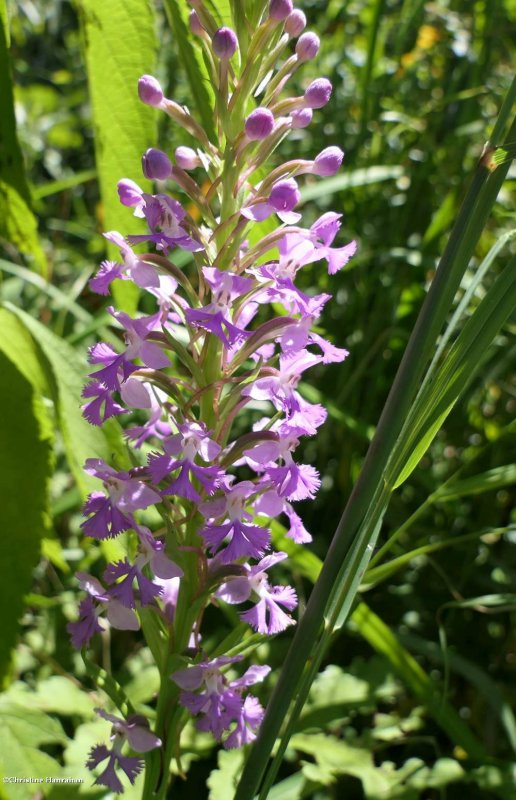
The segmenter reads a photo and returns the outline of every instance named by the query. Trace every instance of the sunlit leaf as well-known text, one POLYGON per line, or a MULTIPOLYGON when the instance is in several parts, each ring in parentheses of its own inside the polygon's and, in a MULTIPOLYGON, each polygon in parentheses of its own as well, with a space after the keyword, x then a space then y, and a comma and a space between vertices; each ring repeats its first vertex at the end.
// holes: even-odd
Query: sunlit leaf
MULTIPOLYGON (((118 230, 123 233, 137 234, 145 232, 145 223, 131 216, 131 210, 121 205, 117 193, 117 182, 124 177, 134 180, 147 192, 151 189, 150 183, 142 178, 140 166, 141 156, 147 148, 157 145, 156 111, 138 101, 137 82, 141 74, 154 73, 157 47, 155 14, 153 4, 148 0, 78 0, 82 28, 95 134, 96 159, 102 199, 102 230, 118 230)), ((138 289, 129 281, 119 283, 112 289, 118 306, 130 312, 136 308, 138 289)), ((113 254, 119 255, 115 248, 113 254)))
POLYGON ((8 668, 11 650, 15 643, 25 595, 30 589, 33 570, 38 562, 41 540, 49 529, 47 488, 52 469, 52 428, 41 398, 36 389, 39 376, 32 383, 3 350, 0 338, 0 394, 1 402, 0 425, 0 519, 2 534, 2 556, 0 562, 0 621, 2 632, 2 646, 0 650, 0 681, 4 678, 8 668))

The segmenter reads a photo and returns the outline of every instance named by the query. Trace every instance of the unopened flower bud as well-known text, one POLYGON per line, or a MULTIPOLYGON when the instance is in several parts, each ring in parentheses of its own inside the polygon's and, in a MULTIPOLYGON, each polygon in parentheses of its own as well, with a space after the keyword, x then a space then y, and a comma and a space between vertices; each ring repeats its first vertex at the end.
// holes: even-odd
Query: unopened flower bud
POLYGON ((170 176, 172 172, 172 164, 169 158, 163 151, 155 148, 149 148, 142 157, 142 169, 146 178, 153 180, 164 180, 170 176))
POLYGON ((254 110, 247 118, 245 121, 245 132, 249 139, 254 140, 261 140, 270 135, 274 127, 274 117, 271 111, 267 108, 259 107, 254 110))
POLYGON ((296 181, 292 178, 279 181, 272 188, 269 198, 270 205, 277 211, 291 211, 297 204, 300 200, 300 193, 296 181))
POLYGON ((238 45, 238 41, 236 35, 233 30, 227 27, 223 27, 216 31, 212 38, 212 45, 214 53, 218 58, 226 60, 232 57, 236 51, 238 45))
POLYGON ((321 108, 327 104, 330 98, 332 91, 332 84, 327 78, 317 78, 307 88, 304 94, 305 105, 310 108, 315 109, 321 108))
POLYGON ((298 9, 294 9, 287 18, 285 22, 285 31, 292 37, 296 37, 300 35, 306 26, 307 21, 304 13, 298 9))
POLYGON ((320 46, 320 41, 318 36, 314 33, 310 32, 306 32, 301 35, 297 41, 295 51, 300 61, 307 61, 313 59, 318 53, 320 46))
POLYGON ((181 169, 188 170, 194 169, 201 166, 201 161, 198 155, 192 148, 185 146, 178 146, 175 151, 175 155, 176 163, 181 169))
POLYGON ((160 105, 164 97, 163 91, 160 84, 156 78, 150 75, 143 75, 138 82, 138 94, 141 101, 148 105, 156 107, 160 105))
POLYGON ((331 146, 326 148, 318 154, 314 161, 312 169, 312 173, 322 177, 329 177, 335 175, 340 168, 344 157, 344 153, 338 146, 331 146))
POLYGON ((204 29, 199 19, 197 12, 194 10, 192 10, 189 16, 189 25, 191 32, 195 35, 200 36, 204 33, 204 29))
POLYGON ((117 185, 117 189, 120 201, 124 206, 133 207, 139 204, 142 198, 142 190, 135 182, 129 179, 121 179, 117 185))
POLYGON ((312 120, 313 113, 311 108, 305 107, 292 112, 291 116, 292 124, 292 128, 304 128, 308 126, 312 120))
POLYGON ((293 4, 292 0, 270 0, 269 7, 269 17, 276 21, 283 21, 290 15, 293 10, 293 4))

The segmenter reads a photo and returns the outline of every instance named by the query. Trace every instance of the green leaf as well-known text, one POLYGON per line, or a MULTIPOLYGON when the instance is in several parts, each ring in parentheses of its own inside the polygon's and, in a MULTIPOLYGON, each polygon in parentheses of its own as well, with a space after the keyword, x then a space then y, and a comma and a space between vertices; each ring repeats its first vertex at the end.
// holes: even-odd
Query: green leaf
POLYGON ((512 485, 516 483, 516 464, 508 464, 485 472, 438 488, 433 497, 434 501, 443 502, 457 499, 464 496, 477 495, 489 491, 497 490, 503 487, 512 485))
POLYGON ((0 308, 0 349, 8 357, 11 362, 17 366, 24 376, 33 386, 38 395, 48 395, 49 391, 47 377, 44 369, 39 359, 33 338, 21 321, 13 314, 4 308, 0 308))
POLYGON ((97 173, 96 169, 88 169, 69 175, 58 180, 51 181, 32 187, 32 196, 36 201, 52 195, 60 193, 66 190, 83 184, 89 181, 93 180, 97 177, 97 173))
POLYGON ((31 209, 31 199, 21 151, 17 137, 9 54, 9 33, 6 0, 0 0, 0 92, 2 111, 0 115, 0 239, 4 238, 32 261, 34 266, 41 272, 46 272, 46 262, 44 254, 39 243, 36 219, 31 209))
POLYGON ((98 481, 84 473, 83 466, 86 458, 99 458, 109 461, 115 456, 121 466, 125 466, 127 457, 126 449, 121 440, 120 429, 116 420, 110 420, 101 428, 89 424, 81 414, 82 392, 85 381, 85 364, 81 360, 76 350, 38 321, 19 309, 9 307, 32 335, 41 353, 42 362, 46 362, 50 380, 53 384, 55 405, 68 460, 72 472, 82 495, 98 488, 98 481))
POLYGON ((41 745, 66 745, 68 740, 59 722, 40 711, 26 708, 12 703, 4 695, 0 697, 0 773, 8 777, 43 779, 41 783, 35 784, 27 783, 5 784, 5 796, 13 800, 33 800, 36 791, 47 794, 53 785, 44 781, 45 777, 59 777, 62 773, 62 767, 55 759, 39 749, 41 745))
MULTIPOLYGON (((155 31, 156 21, 152 3, 147 0, 77 0, 85 49, 85 56, 95 131, 96 156, 103 208, 103 230, 118 230, 123 233, 129 228, 131 233, 144 233, 146 229, 144 222, 131 216, 131 211, 120 204, 117 193, 117 182, 124 177, 134 180, 146 191, 151 191, 151 184, 141 177, 141 156, 146 149, 157 144, 156 111, 138 101, 137 82, 142 74, 154 72, 156 62, 157 40, 155 31)), ((131 313, 137 307, 138 289, 130 281, 118 282, 113 288, 117 306, 131 313)))
POLYGON ((440 367, 435 368, 431 376, 422 386, 407 417, 387 469, 387 484, 397 488, 408 478, 417 465, 458 399, 478 370, 494 338, 514 310, 516 303, 516 257, 513 257, 487 293, 474 313, 468 320, 440 367))
POLYGON ((48 529, 48 483, 52 470, 52 430, 40 397, 34 386, 3 351, 3 343, 0 338, 0 498, 0 525, 2 532, 2 558, 0 564, 0 622, 2 630, 2 646, 0 650, 0 682, 4 677, 9 666, 10 652, 15 644, 19 626, 18 621, 24 607, 24 597, 31 587, 32 572, 38 561, 41 540, 48 529))
POLYGON ((218 768, 210 773, 207 783, 209 790, 208 800, 225 800, 233 794, 232 790, 236 787, 238 778, 241 772, 243 758, 243 754, 241 750, 230 750, 228 751, 220 750, 217 758, 218 768))
MULTIPOLYGON (((489 534, 490 537, 500 536, 515 530, 509 526, 505 528, 491 529, 484 529, 480 531, 425 544, 377 566, 370 566, 364 575, 363 584, 364 587, 370 588, 385 580, 416 558, 451 547, 457 547, 466 542, 473 541, 489 534)), ((391 543, 395 536, 388 541, 391 543)), ((439 497, 437 492, 435 498, 439 497)))
POLYGON ((64 716, 72 716, 79 715, 83 717, 94 717, 93 711, 96 704, 91 695, 75 683, 73 679, 55 675, 37 683, 34 691, 27 684, 21 681, 12 684, 4 696, 10 703, 22 707, 47 713, 51 712, 64 716))

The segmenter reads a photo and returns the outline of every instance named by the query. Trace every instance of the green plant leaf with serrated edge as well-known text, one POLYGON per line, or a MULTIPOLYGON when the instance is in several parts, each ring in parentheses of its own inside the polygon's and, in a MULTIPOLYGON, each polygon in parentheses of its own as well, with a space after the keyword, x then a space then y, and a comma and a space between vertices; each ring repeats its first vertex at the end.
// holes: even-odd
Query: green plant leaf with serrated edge
POLYGON ((10 800, 32 800, 40 792, 46 795, 52 787, 52 783, 46 783, 45 778, 62 776, 62 766, 52 757, 40 749, 40 745, 67 745, 68 739, 59 722, 41 711, 30 709, 11 703, 4 694, 0 699, 0 773, 9 776, 42 779, 42 783, 13 783, 4 785, 5 795, 10 800))
MULTIPOLYGON (((155 146, 157 137, 156 112, 139 101, 136 84, 142 74, 153 73, 156 61, 157 43, 153 4, 145 0, 77 0, 80 15, 94 124, 96 157, 102 200, 102 226, 105 231, 115 230, 137 234, 146 232, 146 223, 131 216, 131 210, 121 205, 117 193, 117 182, 123 178, 135 180, 145 192, 151 190, 151 184, 141 176, 140 164, 142 155, 147 148, 155 146)), ((113 292, 118 308, 131 313, 136 309, 139 291, 137 287, 128 280, 113 284, 113 292)), ((113 257, 119 258, 118 250, 110 247, 113 257)))
POLYGON ((9 54, 9 32, 6 0, 0 0, 0 94, 1 102, 0 125, 0 240, 3 238, 29 259, 39 272, 46 272, 46 259, 39 243, 36 219, 31 209, 31 199, 21 151, 17 137, 9 54))

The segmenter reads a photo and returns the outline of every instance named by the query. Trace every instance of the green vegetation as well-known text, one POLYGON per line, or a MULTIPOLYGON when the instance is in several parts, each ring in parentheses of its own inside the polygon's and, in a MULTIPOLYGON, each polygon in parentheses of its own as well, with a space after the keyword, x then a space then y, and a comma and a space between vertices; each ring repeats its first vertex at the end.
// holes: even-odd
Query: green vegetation
MULTIPOLYGON (((332 80, 335 95, 311 126, 280 147, 278 158, 311 158, 330 143, 347 151, 342 170, 333 178, 305 177, 306 224, 329 208, 344 212, 340 244, 357 237, 359 252, 331 282, 319 262, 303 269, 302 289, 333 292, 321 332, 351 353, 343 364, 315 368, 300 393, 329 409, 328 421, 305 447, 302 460, 317 467, 324 481, 316 500, 298 508, 315 541, 307 548, 294 545, 274 523, 275 544, 291 556, 282 569, 301 599, 297 644, 288 655, 293 629, 267 641, 242 624, 228 605, 224 625, 213 616, 213 638, 274 667, 259 696, 265 706, 277 686, 262 740, 252 751, 217 751, 210 736, 187 724, 169 798, 251 799, 275 739, 283 736, 265 775, 271 800, 462 800, 513 800, 516 782, 515 668, 516 559, 515 276, 514 170, 516 90, 513 75, 516 4, 513 0, 303 0, 301 5, 322 43, 316 70, 332 80)), ((0 776, 84 778, 83 786, 43 784, 36 789, 52 800, 113 796, 93 783, 84 763, 89 748, 107 737, 108 725, 94 715, 93 707, 130 704, 153 718, 160 675, 138 633, 114 631, 101 637, 88 663, 71 646, 65 626, 77 613, 77 570, 101 574, 101 554, 122 552, 119 538, 86 548, 80 530, 82 501, 96 484, 81 469, 86 458, 105 458, 122 470, 130 466, 119 422, 94 429, 80 413, 87 348, 100 339, 118 345, 103 298, 89 291, 87 282, 105 256, 103 230, 138 231, 130 212, 118 204, 116 181, 123 177, 139 181, 142 150, 157 145, 167 152, 194 141, 138 101, 135 82, 141 73, 156 73, 168 95, 211 125, 204 64, 185 37, 189 5, 183 0, 0 1, 0 385, 0 517, 3 541, 0 551, 0 682, 0 776)), ((119 308, 148 310, 133 288, 120 281, 115 293, 119 308)), ((4 783, 0 795, 8 800, 31 800, 35 785, 4 783)), ((210 2, 221 23, 236 19, 239 3, 210 2)), ((132 800, 142 797, 141 777, 125 794, 132 800)))

